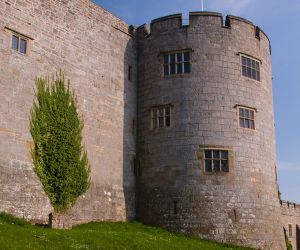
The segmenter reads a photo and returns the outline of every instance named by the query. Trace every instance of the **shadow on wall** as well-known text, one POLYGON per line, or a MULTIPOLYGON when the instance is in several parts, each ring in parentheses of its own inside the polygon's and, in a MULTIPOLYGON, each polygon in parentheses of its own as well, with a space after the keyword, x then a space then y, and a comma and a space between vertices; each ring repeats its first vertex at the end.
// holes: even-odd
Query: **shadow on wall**
POLYGON ((137 47, 136 40, 134 36, 134 29, 131 25, 128 30, 128 34, 133 38, 128 41, 125 51, 124 56, 124 111, 123 134, 123 186, 125 203, 126 215, 126 220, 131 220, 135 219, 136 213, 136 181, 135 177, 136 169, 136 149, 137 127, 137 81, 138 83, 137 74, 137 47))

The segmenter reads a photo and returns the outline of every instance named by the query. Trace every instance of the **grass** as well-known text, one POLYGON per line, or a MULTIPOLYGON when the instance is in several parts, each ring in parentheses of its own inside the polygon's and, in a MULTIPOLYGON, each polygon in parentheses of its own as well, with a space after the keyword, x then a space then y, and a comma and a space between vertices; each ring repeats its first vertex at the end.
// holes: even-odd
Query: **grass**
POLYGON ((76 227, 71 230, 58 230, 34 226, 22 220, 7 214, 0 213, 0 249, 6 250, 47 249, 57 249, 61 250, 74 249, 93 249, 98 250, 117 249, 124 250, 135 249, 139 250, 148 249, 152 249, 156 250, 165 249, 175 250, 180 249, 189 250, 198 249, 202 250, 233 249, 237 250, 242 249, 246 250, 248 248, 236 247, 193 238, 178 234, 171 233, 165 230, 147 226, 137 222, 125 223, 119 223, 103 222, 99 223, 93 222, 76 227))

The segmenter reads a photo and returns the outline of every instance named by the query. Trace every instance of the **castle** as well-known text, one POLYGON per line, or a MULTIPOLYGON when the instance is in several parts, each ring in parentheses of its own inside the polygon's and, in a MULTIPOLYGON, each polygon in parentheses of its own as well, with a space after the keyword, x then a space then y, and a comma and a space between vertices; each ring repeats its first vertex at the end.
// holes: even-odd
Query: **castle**
POLYGON ((32 221, 46 223, 53 210, 33 169, 30 153, 33 143, 29 130, 29 118, 34 98, 34 80, 36 76, 50 76, 62 68, 78 98, 79 112, 84 116, 84 141, 91 165, 91 186, 87 193, 80 198, 70 212, 58 221, 56 226, 65 227, 91 221, 123 221, 137 219, 142 222, 199 237, 263 249, 286 249, 285 235, 295 248, 299 250, 300 205, 279 200, 277 181, 273 105, 272 95, 271 50, 269 39, 261 29, 245 19, 227 15, 225 23, 221 14, 209 12, 190 12, 188 25, 182 25, 182 16, 178 14, 155 19, 148 28, 147 24, 135 29, 89 0, 0 0, 0 211, 8 212, 32 221))

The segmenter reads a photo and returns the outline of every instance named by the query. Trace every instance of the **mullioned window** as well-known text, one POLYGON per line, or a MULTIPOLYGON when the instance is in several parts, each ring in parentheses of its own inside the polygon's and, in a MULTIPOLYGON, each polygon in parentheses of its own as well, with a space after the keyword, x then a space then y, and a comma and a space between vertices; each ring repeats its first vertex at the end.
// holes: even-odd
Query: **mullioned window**
POLYGON ((166 76, 179 75, 188 74, 191 72, 191 68, 190 51, 178 51, 180 52, 175 52, 169 53, 164 55, 163 71, 163 75, 166 76))

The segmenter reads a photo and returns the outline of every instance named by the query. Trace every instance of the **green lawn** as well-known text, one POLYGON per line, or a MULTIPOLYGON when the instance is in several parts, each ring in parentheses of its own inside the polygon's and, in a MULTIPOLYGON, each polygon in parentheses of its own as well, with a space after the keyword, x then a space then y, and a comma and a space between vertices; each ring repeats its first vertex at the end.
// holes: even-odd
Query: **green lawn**
POLYGON ((99 250, 114 249, 135 249, 139 250, 146 249, 152 249, 156 250, 163 249, 181 249, 188 250, 199 249, 203 250, 228 249, 246 249, 248 248, 235 247, 193 238, 187 237, 181 234, 174 234, 162 229, 146 226, 140 223, 135 222, 129 223, 111 223, 107 222, 99 223, 90 223, 76 227, 71 230, 57 230, 39 227, 35 226, 6 214, 0 214, 0 249, 6 250, 15 249, 25 250, 26 249, 57 249, 61 250, 72 249, 95 249, 99 250))

